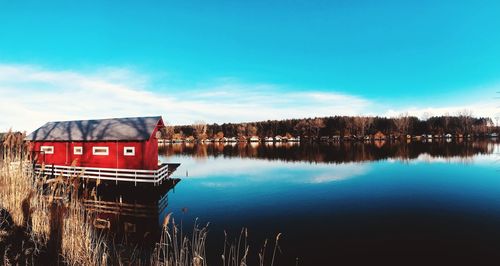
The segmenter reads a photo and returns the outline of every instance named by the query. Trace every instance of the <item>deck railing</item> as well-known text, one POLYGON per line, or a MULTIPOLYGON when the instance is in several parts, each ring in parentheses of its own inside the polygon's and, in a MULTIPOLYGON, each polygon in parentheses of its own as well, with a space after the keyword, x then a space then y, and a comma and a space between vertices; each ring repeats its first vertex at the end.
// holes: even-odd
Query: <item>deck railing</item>
POLYGON ((37 163, 34 168, 36 174, 70 177, 71 176, 79 176, 82 178, 115 181, 134 182, 135 184, 140 183, 151 183, 155 185, 161 184, 163 180, 169 178, 170 176, 175 170, 179 164, 168 164, 164 163, 156 170, 125 169, 111 168, 83 167, 55 165, 47 165, 43 166, 37 163))

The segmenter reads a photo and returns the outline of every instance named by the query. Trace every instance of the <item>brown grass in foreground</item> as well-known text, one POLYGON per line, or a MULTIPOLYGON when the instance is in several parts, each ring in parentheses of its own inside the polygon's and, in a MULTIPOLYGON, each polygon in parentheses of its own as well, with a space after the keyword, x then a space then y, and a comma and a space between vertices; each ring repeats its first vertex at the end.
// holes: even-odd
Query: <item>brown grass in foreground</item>
MULTIPOLYGON (((12 160, 6 159, 0 166, 0 257, 2 265, 127 265, 206 266, 206 241, 208 233, 208 224, 204 226, 195 225, 190 238, 174 222, 169 215, 165 218, 160 239, 155 245, 149 257, 141 255, 132 248, 132 252, 122 245, 116 245, 93 228, 91 220, 77 196, 81 180, 79 174, 66 178, 61 176, 51 179, 34 175, 28 161, 12 160)), ((229 265, 240 266, 247 265, 247 258, 249 247, 246 243, 248 232, 244 229, 238 241, 230 244, 226 238, 222 260, 224 266, 229 265)), ((266 265, 264 256, 266 245, 265 243, 259 255, 259 265, 266 265)), ((272 258, 268 265, 274 264, 279 238, 278 234, 272 258)))
MULTIPOLYGON (((11 227, 25 232, 26 239, 12 239, 34 244, 34 250, 30 261, 41 263, 77 265, 106 265, 105 257, 106 245, 94 232, 89 224, 83 207, 78 200, 73 200, 69 197, 75 197, 77 188, 73 182, 78 181, 78 176, 65 179, 61 177, 51 180, 47 180, 38 176, 34 178, 31 168, 26 162, 6 160, 0 168, 0 206, 7 211, 13 222, 11 227)), ((3 257, 12 264, 23 263, 17 260, 16 256, 10 257, 3 257)))

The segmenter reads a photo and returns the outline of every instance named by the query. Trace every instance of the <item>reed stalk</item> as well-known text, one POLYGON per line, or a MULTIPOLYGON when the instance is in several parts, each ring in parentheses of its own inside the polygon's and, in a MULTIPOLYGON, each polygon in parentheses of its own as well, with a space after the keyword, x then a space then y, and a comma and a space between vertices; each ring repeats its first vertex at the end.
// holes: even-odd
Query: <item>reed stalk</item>
MULTIPOLYGON (((78 190, 81 184, 81 172, 69 177, 58 176, 52 179, 34 174, 23 142, 9 135, 0 162, 0 257, 2 265, 25 265, 29 264, 40 265, 146 265, 169 266, 207 266, 206 245, 209 223, 201 227, 196 220, 190 237, 176 224, 170 213, 164 219, 159 240, 155 245, 148 258, 135 248, 127 254, 130 250, 109 240, 106 235, 98 233, 93 226, 93 218, 87 213, 78 197, 78 190)), ((248 244, 248 230, 243 227, 237 240, 230 244, 226 232, 222 257, 223 266, 246 266, 250 248, 248 244)), ((280 234, 277 235, 270 266, 274 265, 280 234)), ((267 239, 259 255, 259 265, 263 266, 267 239)))

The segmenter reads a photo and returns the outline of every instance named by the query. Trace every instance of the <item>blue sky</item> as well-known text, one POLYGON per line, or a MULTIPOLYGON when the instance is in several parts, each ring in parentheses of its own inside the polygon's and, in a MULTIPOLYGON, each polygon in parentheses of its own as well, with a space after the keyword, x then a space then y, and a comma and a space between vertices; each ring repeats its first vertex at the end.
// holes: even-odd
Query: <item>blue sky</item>
POLYGON ((425 112, 433 114, 454 113, 463 108, 471 109, 475 115, 497 116, 495 92, 500 90, 500 1, 182 1, 79 1, 0 1, 0 93, 4 96, 0 103, 0 111, 7 115, 0 119, 0 129, 12 127, 30 130, 48 120, 155 114, 163 114, 170 123, 189 123, 201 119, 208 122, 241 121, 324 115, 349 114, 393 115, 404 112, 420 115, 425 112), (81 104, 72 104, 77 96, 81 104), (51 99, 44 102, 36 102, 42 98, 51 99))

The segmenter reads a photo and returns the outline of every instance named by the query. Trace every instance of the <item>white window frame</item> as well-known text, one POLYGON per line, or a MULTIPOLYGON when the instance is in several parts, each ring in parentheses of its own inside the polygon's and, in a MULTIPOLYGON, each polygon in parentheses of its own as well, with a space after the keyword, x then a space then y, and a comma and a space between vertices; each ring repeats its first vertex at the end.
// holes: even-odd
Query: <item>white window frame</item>
POLYGON ((40 151, 44 152, 44 154, 54 154, 54 146, 41 146, 40 149, 40 151), (49 149, 50 151, 45 150, 45 149, 49 149))
POLYGON ((124 148, 123 152, 124 156, 135 156, 135 147, 124 147, 124 148), (127 152, 128 149, 130 149, 133 151, 131 152, 127 152))
POLYGON ((105 156, 109 155, 109 147, 101 146, 95 146, 94 148, 93 146, 92 154, 95 155, 101 156, 105 156), (107 151, 103 152, 96 152, 96 149, 104 149, 107 151))
POLYGON ((81 146, 74 146, 73 154, 76 155, 82 155, 83 153, 83 147, 81 146))

